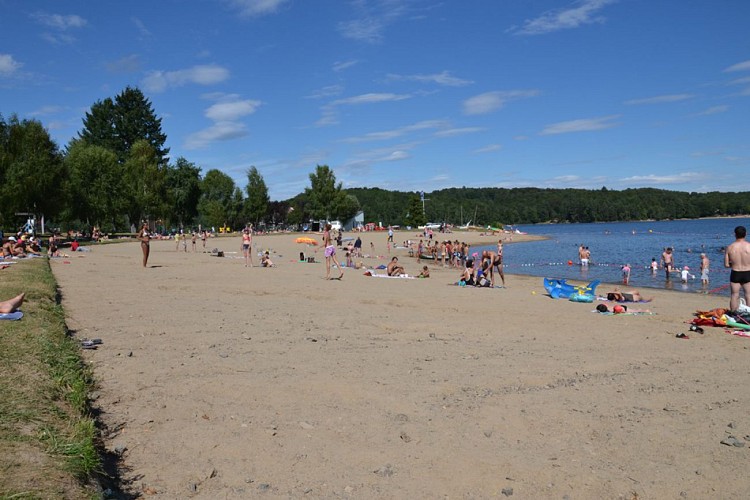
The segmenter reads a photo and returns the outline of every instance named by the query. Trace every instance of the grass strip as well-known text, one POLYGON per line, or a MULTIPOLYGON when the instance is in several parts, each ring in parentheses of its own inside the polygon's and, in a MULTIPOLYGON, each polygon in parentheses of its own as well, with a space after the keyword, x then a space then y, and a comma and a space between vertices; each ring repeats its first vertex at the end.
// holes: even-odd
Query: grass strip
POLYGON ((101 470, 101 460, 96 446, 97 430, 88 408, 88 395, 92 382, 91 370, 82 360, 79 345, 68 335, 63 308, 59 302, 58 290, 47 259, 40 258, 20 261, 0 271, 0 300, 6 300, 23 292, 27 294, 23 307, 24 317, 17 321, 0 321, 0 499, 21 498, 93 498, 100 496, 92 478, 101 470))

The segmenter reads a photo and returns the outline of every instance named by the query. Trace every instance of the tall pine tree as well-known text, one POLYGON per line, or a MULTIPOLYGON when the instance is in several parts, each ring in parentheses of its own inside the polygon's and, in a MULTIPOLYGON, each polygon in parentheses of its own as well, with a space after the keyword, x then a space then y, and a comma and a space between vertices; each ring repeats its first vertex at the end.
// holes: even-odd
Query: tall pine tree
POLYGON ((122 165, 128 158, 134 144, 141 140, 148 142, 155 152, 160 166, 166 166, 169 160, 168 156, 169 148, 165 148, 166 136, 161 129, 161 118, 157 118, 150 102, 138 88, 127 87, 113 99, 107 98, 94 104, 83 120, 83 129, 79 134, 79 138, 88 144, 103 147, 115 153, 119 161, 122 165))

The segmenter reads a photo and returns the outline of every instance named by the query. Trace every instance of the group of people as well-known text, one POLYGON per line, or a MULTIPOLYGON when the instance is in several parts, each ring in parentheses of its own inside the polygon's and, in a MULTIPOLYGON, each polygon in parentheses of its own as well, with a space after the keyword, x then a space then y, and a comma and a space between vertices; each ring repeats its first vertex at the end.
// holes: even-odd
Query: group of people
POLYGON ((581 267, 588 267, 590 263, 591 256, 591 252, 588 246, 581 244, 578 250, 578 256, 580 263, 581 267))
POLYGON ((421 238, 417 245, 416 254, 418 264, 423 259, 428 260, 439 261, 443 267, 447 267, 464 268, 470 257, 470 245, 464 242, 445 240, 431 242, 428 240, 426 245, 421 238))
MULTIPOLYGON (((663 252, 659 264, 654 257, 649 265, 652 274, 655 274, 660 266, 665 270, 665 275, 666 281, 670 281, 672 273, 679 273, 681 278, 682 283, 687 283, 689 278, 694 277, 690 272, 690 267, 686 265, 680 268, 675 265, 673 247, 666 247, 663 252)), ((702 285, 707 286, 709 282, 710 260, 706 253, 700 253, 700 276, 702 285)))
POLYGON ((495 287, 495 270, 501 279, 503 288, 505 285, 505 278, 503 268, 503 251, 502 240, 498 240, 497 252, 486 250, 482 252, 481 259, 476 267, 474 259, 468 259, 464 269, 459 278, 459 285, 463 285, 485 287, 495 287))
POLYGON ((31 255, 36 256, 41 256, 43 251, 39 239, 34 236, 29 236, 25 234, 14 236, 9 237, 7 242, 3 243, 2 248, 2 259, 15 258, 20 258, 27 257, 31 255))

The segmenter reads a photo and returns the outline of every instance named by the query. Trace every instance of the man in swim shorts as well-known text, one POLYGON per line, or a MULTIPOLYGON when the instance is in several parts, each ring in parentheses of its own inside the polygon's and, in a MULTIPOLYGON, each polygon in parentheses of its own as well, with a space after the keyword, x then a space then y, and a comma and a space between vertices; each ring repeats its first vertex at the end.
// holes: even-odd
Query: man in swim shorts
POLYGON ((730 289, 731 293, 730 302, 730 311, 737 311, 739 304, 740 294, 740 290, 744 291, 745 301, 750 301, 750 242, 746 242, 746 228, 743 226, 738 226, 734 229, 736 241, 728 246, 725 253, 724 263, 726 268, 731 268, 730 279, 730 289))
POLYGON ((701 253, 701 262, 700 266, 701 276, 701 281, 703 286, 707 286, 709 282, 709 273, 710 261, 708 257, 707 257, 705 253, 701 253))
POLYGON ((668 246, 665 250, 662 255, 662 262, 664 266, 666 280, 669 281, 671 277, 671 273, 673 272, 674 268, 674 258, 672 248, 668 246))

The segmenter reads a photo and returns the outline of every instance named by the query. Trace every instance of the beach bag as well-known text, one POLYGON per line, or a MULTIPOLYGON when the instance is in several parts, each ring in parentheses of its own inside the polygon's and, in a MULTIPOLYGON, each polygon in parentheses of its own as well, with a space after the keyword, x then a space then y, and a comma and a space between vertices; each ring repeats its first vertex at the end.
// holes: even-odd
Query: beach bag
POLYGON ((745 298, 740 298, 739 306, 738 306, 737 310, 739 313, 746 314, 750 314, 750 308, 746 303, 745 298))

